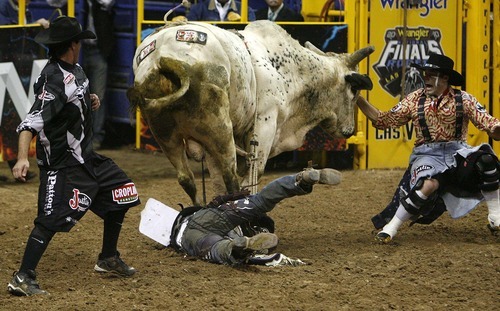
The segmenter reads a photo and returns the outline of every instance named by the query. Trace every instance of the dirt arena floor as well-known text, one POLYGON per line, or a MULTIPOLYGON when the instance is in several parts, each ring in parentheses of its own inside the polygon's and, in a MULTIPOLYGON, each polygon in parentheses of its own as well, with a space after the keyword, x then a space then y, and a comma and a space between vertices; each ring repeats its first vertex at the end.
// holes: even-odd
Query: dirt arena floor
MULTIPOLYGON (((500 238, 490 234, 486 227, 487 208, 482 205, 465 218, 453 220, 446 214, 429 226, 403 227, 392 245, 378 245, 373 240, 373 227, 369 219, 386 205, 402 174, 402 170, 343 171, 344 183, 333 187, 317 185, 311 195, 292 198, 281 203, 269 214, 275 221, 280 242, 277 250, 290 257, 302 259, 310 265, 295 267, 263 267, 252 266, 235 268, 184 258, 169 249, 163 248, 139 232, 140 213, 149 197, 174 207, 179 203, 189 204, 188 198, 177 183, 173 170, 164 156, 124 148, 101 152, 115 160, 135 181, 143 202, 127 214, 119 246, 123 258, 139 271, 136 275, 127 279, 99 275, 92 270, 101 247, 102 221, 90 212, 69 234, 58 234, 53 239, 37 270, 40 286, 52 294, 48 296, 13 297, 5 290, 13 272, 18 268, 36 211, 37 181, 22 185, 11 180, 0 183, 0 283, 3 289, 0 293, 0 310, 244 310, 500 310, 500 238)), ((288 172, 279 171, 266 174, 262 184, 288 172)), ((9 173, 6 163, 0 163, 0 175, 9 173)))

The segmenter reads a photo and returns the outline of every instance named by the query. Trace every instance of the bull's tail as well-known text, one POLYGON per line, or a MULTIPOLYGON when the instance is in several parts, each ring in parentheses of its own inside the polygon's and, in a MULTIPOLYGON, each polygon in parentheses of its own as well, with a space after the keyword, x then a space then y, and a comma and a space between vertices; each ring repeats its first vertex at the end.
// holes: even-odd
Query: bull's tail
POLYGON ((177 101, 186 93, 189 88, 190 83, 190 79, 187 68, 190 66, 186 63, 172 58, 162 57, 159 62, 159 68, 151 70, 142 82, 135 82, 134 86, 128 89, 127 96, 131 105, 130 107, 133 112, 138 108, 142 110, 159 108, 171 107, 175 106, 177 101))

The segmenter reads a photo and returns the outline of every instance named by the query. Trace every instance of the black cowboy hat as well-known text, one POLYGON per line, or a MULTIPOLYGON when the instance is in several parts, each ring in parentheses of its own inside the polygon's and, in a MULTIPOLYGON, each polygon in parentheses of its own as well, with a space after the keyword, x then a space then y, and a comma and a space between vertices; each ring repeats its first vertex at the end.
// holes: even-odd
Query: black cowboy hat
POLYGON ((41 30, 35 37, 35 41, 41 44, 55 44, 67 41, 74 41, 84 39, 95 39, 96 35, 92 31, 88 30, 83 30, 76 18, 65 16, 60 16, 50 23, 50 27, 46 29, 41 30))
POLYGON ((453 69, 454 65, 454 61, 450 58, 444 55, 434 53, 430 53, 427 62, 422 66, 415 63, 410 66, 415 67, 421 70, 430 70, 437 71, 449 76, 449 81, 450 85, 454 85, 457 86, 462 85, 464 80, 462 75, 453 69))

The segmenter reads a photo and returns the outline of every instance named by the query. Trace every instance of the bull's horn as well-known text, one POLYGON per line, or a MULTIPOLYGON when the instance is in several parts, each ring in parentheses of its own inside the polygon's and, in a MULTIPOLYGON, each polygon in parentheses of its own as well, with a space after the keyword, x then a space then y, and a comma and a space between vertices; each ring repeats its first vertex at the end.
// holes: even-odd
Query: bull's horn
POLYGON ((306 48, 316 53, 317 54, 321 55, 325 55, 326 54, 311 43, 312 42, 306 41, 304 45, 306 48))
POLYGON ((351 68, 353 68, 360 62, 365 58, 375 51, 375 50, 374 46, 369 46, 367 47, 366 47, 356 51, 349 56, 347 60, 347 66, 351 68))

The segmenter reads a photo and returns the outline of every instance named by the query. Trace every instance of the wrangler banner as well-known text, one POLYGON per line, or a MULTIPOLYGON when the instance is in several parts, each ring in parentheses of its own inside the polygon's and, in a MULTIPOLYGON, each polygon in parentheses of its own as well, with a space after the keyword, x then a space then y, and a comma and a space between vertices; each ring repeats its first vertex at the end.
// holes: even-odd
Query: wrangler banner
MULTIPOLYGON (((409 66, 412 62, 422 64, 428 59, 428 54, 432 52, 446 55, 455 60, 455 69, 461 72, 461 28, 456 26, 461 24, 459 18, 461 11, 458 1, 444 0, 408 1, 409 5, 405 10, 404 5, 407 1, 391 0, 370 1, 370 44, 375 46, 376 50, 370 57, 369 74, 374 83, 374 88, 369 93, 369 101, 382 111, 387 111, 397 104, 404 95, 423 86, 423 81, 418 72, 409 66)), ((368 168, 406 167, 414 142, 414 132, 413 127, 411 123, 401 128, 380 130, 367 125, 368 151, 368 168)))

